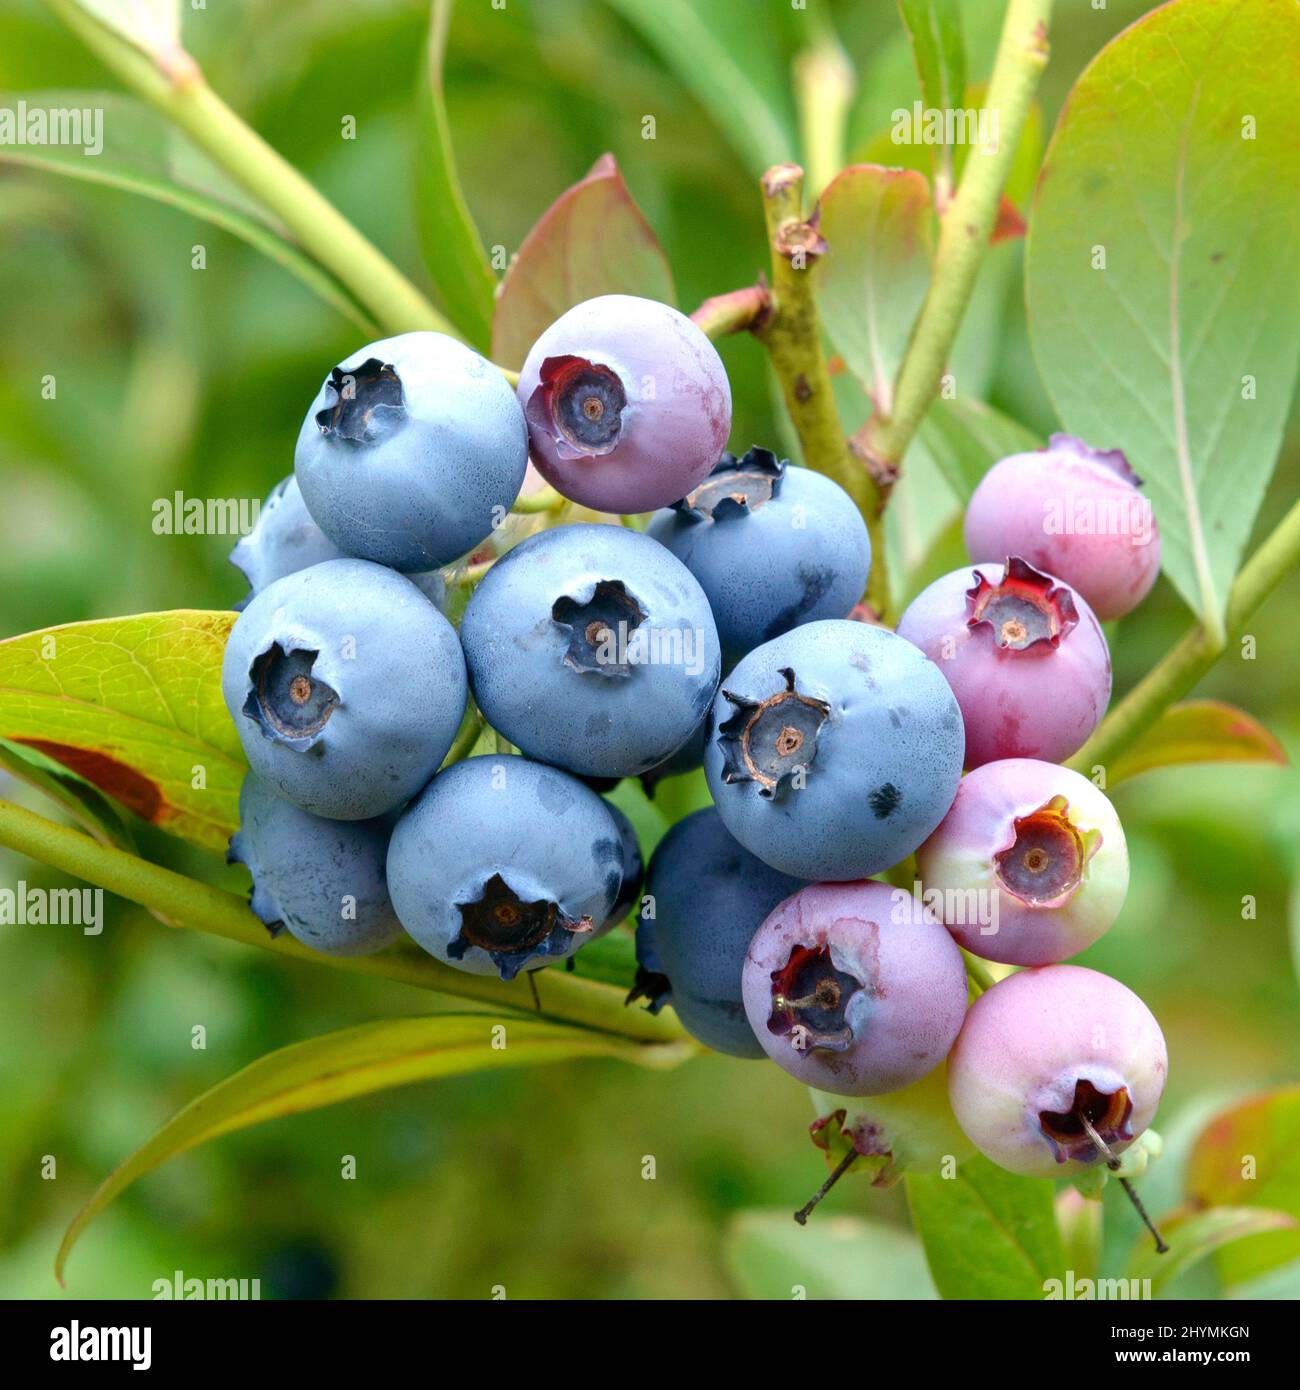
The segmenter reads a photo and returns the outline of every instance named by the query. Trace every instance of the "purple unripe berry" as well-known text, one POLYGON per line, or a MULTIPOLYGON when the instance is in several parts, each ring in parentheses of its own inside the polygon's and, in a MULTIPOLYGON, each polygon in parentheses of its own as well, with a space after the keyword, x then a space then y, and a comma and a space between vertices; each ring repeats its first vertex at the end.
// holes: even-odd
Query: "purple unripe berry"
POLYGON ((1082 746, 1104 715, 1112 689, 1109 650, 1097 619, 1085 601, 1068 586, 1014 556, 1005 565, 988 563, 957 570, 933 582, 916 597, 901 617, 896 631, 932 659, 946 678, 960 706, 965 728, 967 768, 1001 759, 1034 758, 1050 762, 1064 761, 1082 746))
POLYGON ((1161 544, 1150 501, 1138 491, 1140 483, 1121 450, 1097 451, 1071 435, 1054 434, 1045 450, 1011 455, 992 466, 972 495, 964 520, 965 544, 972 561, 999 560, 1014 554, 1065 581, 1083 595, 1100 620, 1119 618, 1133 609, 1150 591, 1160 570, 1161 544))
POLYGON ((656 301, 625 295, 607 295, 588 300, 567 311, 541 335, 528 354, 520 375, 518 394, 528 425, 531 453, 538 471, 563 495, 594 510, 612 513, 637 513, 664 507, 685 496, 707 476, 725 449, 731 421, 731 393, 722 361, 702 330, 675 309, 656 301))
POLYGON ((1088 779, 1064 767, 1029 759, 1010 759, 984 764, 961 781, 953 805, 937 830, 917 851, 917 863, 927 903, 941 914, 960 946, 985 959, 1031 967, 1056 963, 1085 949, 1109 929, 1122 907, 1130 877, 1125 835, 1111 802, 1088 779))
POLYGON ((983 994, 972 1006, 949 1060, 949 1094, 959 1125, 983 1154, 1006 1170, 1033 1177, 1072 1176, 1107 1160, 1098 1140, 1114 1155, 1123 1151, 1148 1128, 1156 1112, 1167 1073, 1167 1051, 1159 1025, 1145 1004, 1124 985, 1096 971, 1069 965, 1053 965, 1014 973, 983 994))
POLYGON ((855 882, 811 884, 778 905, 758 930, 746 955, 741 989, 750 1025, 769 1056, 803 1084, 841 1095, 872 1095, 898 1090, 921 1078, 942 1062, 961 1026, 968 996, 961 953, 940 922, 909 893, 869 879, 855 882))

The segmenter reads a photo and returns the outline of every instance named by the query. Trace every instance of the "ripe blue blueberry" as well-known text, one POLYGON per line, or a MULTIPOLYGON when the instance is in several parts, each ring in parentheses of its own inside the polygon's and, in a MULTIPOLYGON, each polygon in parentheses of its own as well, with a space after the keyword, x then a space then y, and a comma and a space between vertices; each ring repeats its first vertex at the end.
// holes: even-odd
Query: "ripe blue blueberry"
POLYGON ((808 468, 793 468, 766 449, 753 448, 740 459, 726 453, 710 475, 680 502, 654 516, 647 532, 673 552, 699 580, 709 600, 718 628, 725 672, 753 648, 796 627, 815 620, 845 618, 861 598, 870 573, 871 548, 864 520, 849 495, 830 479, 808 468))
POLYGON ((624 920, 640 900, 645 868, 636 831, 628 817, 608 800, 603 802, 614 822, 618 832, 622 863, 622 882, 616 901, 607 921, 607 926, 613 926, 624 920))
MULTIPOLYGON (((241 537, 231 552, 230 561, 245 576, 251 591, 236 607, 242 609, 255 594, 277 579, 328 560, 350 558, 324 535, 307 510, 295 476, 291 474, 275 486, 259 509, 255 525, 247 535, 241 537)), ((436 606, 442 607, 446 592, 445 582, 439 570, 407 575, 436 606)))
POLYGON ((601 798, 566 773, 518 756, 480 756, 454 764, 439 774, 400 818, 393 833, 388 860, 389 889, 400 921, 421 947, 445 963, 473 974, 499 974, 502 979, 569 955, 608 926, 625 877, 625 861, 618 828, 601 798))
POLYGON ((780 871, 806 879, 850 880, 881 872, 910 855, 941 821, 956 794, 964 755, 960 709, 939 670, 913 646, 889 631, 846 620, 825 620, 801 626, 753 651, 728 675, 716 700, 704 757, 710 791, 727 828, 747 849, 780 871))
POLYGON ((240 830, 231 838, 228 862, 245 864, 254 880, 250 908, 275 936, 285 929, 302 944, 327 955, 352 956, 375 952, 399 939, 403 931, 391 904, 386 883, 386 862, 391 826, 389 818, 358 821, 330 820, 315 816, 287 802, 251 773, 246 776, 240 792, 240 830))
POLYGON ((503 375, 489 362, 452 338, 431 332, 414 332, 368 344, 331 371, 308 411, 296 445, 295 470, 306 506, 325 535, 346 553, 413 573, 445 565, 473 548, 501 522, 520 491, 527 462, 527 434, 520 406, 503 375))
POLYGON ((665 779, 686 774, 702 767, 709 722, 708 713, 683 745, 667 759, 642 773, 639 779, 646 795, 653 800, 659 783, 665 779))
POLYGON ((741 974, 747 949, 755 931, 777 904, 800 888, 802 883, 769 867, 735 842, 712 807, 694 813, 673 826, 652 855, 636 937, 639 971, 633 997, 648 997, 654 1012, 670 1002, 687 1031, 706 1046, 740 1058, 761 1058, 765 1054, 745 1015, 741 989, 741 974))
POLYGON ((421 789, 445 758, 464 712, 467 690, 463 658, 452 626, 412 583, 393 571, 361 560, 336 560, 280 578, 259 593, 238 618, 226 643, 221 688, 252 770, 286 798, 313 814, 340 819, 367 819, 395 809, 421 789))
POLYGON ((609 525, 569 525, 541 532, 524 541, 490 568, 467 606, 460 632, 475 698, 487 721, 525 754, 583 776, 634 776, 666 760, 691 736, 705 714, 716 690, 720 661, 716 628, 704 593, 689 571, 662 546, 635 531, 609 525))
POLYGON ((527 417, 532 456, 539 472, 563 495, 600 512, 638 513, 666 506, 689 492, 707 475, 725 448, 731 421, 731 390, 716 348, 693 322, 666 304, 629 295, 606 295, 580 303, 551 325, 533 345, 521 371, 517 394, 527 417))

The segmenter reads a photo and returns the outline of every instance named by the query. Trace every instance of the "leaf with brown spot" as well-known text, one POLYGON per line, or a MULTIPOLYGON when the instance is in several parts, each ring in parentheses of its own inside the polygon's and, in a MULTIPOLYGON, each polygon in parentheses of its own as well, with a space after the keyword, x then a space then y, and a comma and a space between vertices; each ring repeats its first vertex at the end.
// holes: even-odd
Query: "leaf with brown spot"
POLYGON ((0 737, 51 759, 147 821, 204 849, 223 850, 238 821, 238 790, 247 765, 220 691, 221 660, 234 613, 182 610, 71 624, 0 641, 0 737))
POLYGON ((641 296, 672 304, 675 299, 671 270, 657 238, 632 197, 612 155, 603 155, 583 180, 569 188, 550 207, 531 230, 503 280, 497 302, 492 330, 493 360, 509 368, 520 368, 531 346, 547 327, 574 305, 597 296, 618 293, 641 296))

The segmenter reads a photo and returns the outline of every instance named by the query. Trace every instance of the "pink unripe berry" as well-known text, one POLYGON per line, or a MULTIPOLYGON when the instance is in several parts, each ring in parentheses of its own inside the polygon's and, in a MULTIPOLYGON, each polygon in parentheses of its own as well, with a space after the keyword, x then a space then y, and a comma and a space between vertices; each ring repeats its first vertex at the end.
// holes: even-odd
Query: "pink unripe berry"
POLYGON ((1009 759, 984 764, 964 777, 946 818, 916 853, 926 903, 941 916, 960 946, 986 959, 1028 966, 1050 965, 1082 951, 1109 929, 1122 907, 1130 875, 1124 831, 1110 801, 1087 779, 1065 767, 1030 759, 1009 759))
POLYGON ((631 295, 606 295, 582 302, 558 318, 533 345, 523 366, 517 390, 528 425, 531 456, 539 472, 564 496, 600 512, 637 513, 664 507, 685 497, 708 475, 725 450, 731 422, 731 393, 725 370, 715 347, 693 322, 668 305, 631 295))
POLYGON ((984 563, 955 571, 933 582, 910 603, 896 630, 933 660, 949 683, 961 709, 966 735, 966 765, 971 769, 1001 758, 1035 758, 1058 763, 1079 750, 1106 711, 1111 689, 1111 665, 1106 641, 1090 606, 1068 586, 1014 556, 1004 564, 984 563))
POLYGON ((1019 555, 1037 568, 1056 575, 1082 594, 1099 618, 1107 620, 1125 615, 1151 590, 1160 569, 1161 545, 1150 502, 1138 489, 1141 484, 1121 451, 1094 450, 1072 435, 1054 434, 1045 450, 1010 455, 992 466, 970 499, 964 522, 965 544, 972 561, 1000 561, 1009 555, 1019 555))
POLYGON ((909 893, 869 880, 809 885, 782 902, 761 925, 750 944, 742 974, 742 993, 747 1017, 762 1046, 779 1065, 805 1084, 840 1095, 873 1095, 897 1090, 921 1078, 941 1063, 961 1025, 968 994, 961 952, 936 918, 909 893))
POLYGON ((1133 992, 1107 975, 1077 966, 1053 965, 1013 973, 982 995, 971 1007, 949 1060, 949 1094, 958 1124, 983 1154, 1006 1170, 1034 1177, 1071 1176, 1108 1161, 1102 1148, 1119 1155, 1147 1129, 1155 1114, 1166 1078, 1167 1056, 1163 1034, 1149 1009, 1133 992))

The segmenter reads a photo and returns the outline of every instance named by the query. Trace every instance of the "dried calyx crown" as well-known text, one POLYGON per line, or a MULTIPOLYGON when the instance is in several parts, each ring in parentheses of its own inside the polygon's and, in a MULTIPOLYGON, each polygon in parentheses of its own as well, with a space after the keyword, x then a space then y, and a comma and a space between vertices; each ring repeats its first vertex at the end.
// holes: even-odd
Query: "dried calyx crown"
POLYGON ((516 893, 499 873, 494 873, 485 883, 477 899, 455 904, 461 916, 461 931, 448 945, 448 955, 459 961, 471 946, 487 952, 492 958, 503 980, 510 981, 530 959, 541 956, 563 956, 569 952, 574 936, 591 932, 594 924, 589 916, 575 919, 565 914, 557 903, 548 899, 526 900, 516 893))
POLYGON ((1019 557, 1007 558, 1002 579, 993 584, 979 567, 974 570, 975 583, 966 593, 968 608, 967 626, 973 632, 986 625, 996 645, 1003 650, 1018 652, 1044 646, 1055 649, 1078 623, 1078 613, 1071 590, 1019 557))
POLYGON ((780 460, 772 451, 755 446, 739 458, 730 453, 724 453, 707 478, 672 507, 683 516, 693 520, 719 522, 747 516, 778 495, 789 461, 780 460))
POLYGON ((325 437, 359 445, 374 445, 407 419, 401 380, 394 365, 371 358, 350 371, 336 365, 325 385, 334 397, 315 417, 317 426, 325 437))
POLYGON ((723 780, 728 784, 750 780, 758 784, 758 794, 765 799, 777 799, 799 775, 805 775, 816 759, 818 736, 830 712, 829 703, 797 691, 795 671, 791 668, 780 669, 785 688, 764 700, 754 700, 724 689, 722 693, 736 711, 717 726, 718 743, 724 757, 723 780))
POLYGON ((299 649, 284 650, 279 643, 275 643, 254 659, 249 671, 249 689, 243 708, 244 714, 258 724, 264 736, 300 750, 310 747, 319 736, 339 703, 339 696, 331 686, 311 673, 319 651, 299 649))
POLYGON ((647 619, 648 612, 622 581, 601 579, 594 584, 590 597, 584 599, 562 594, 552 605, 551 616, 554 623, 567 631, 568 640, 563 659, 566 666, 577 672, 613 678, 627 678, 631 673, 628 639, 647 619))
POLYGON ((785 964, 771 973, 771 1012, 766 1026, 773 1035, 789 1037, 791 1045, 801 1050, 843 1052, 853 1045, 853 1029, 846 1019, 846 1010, 853 995, 863 987, 860 981, 834 964, 829 947, 800 945, 793 948, 785 964))

